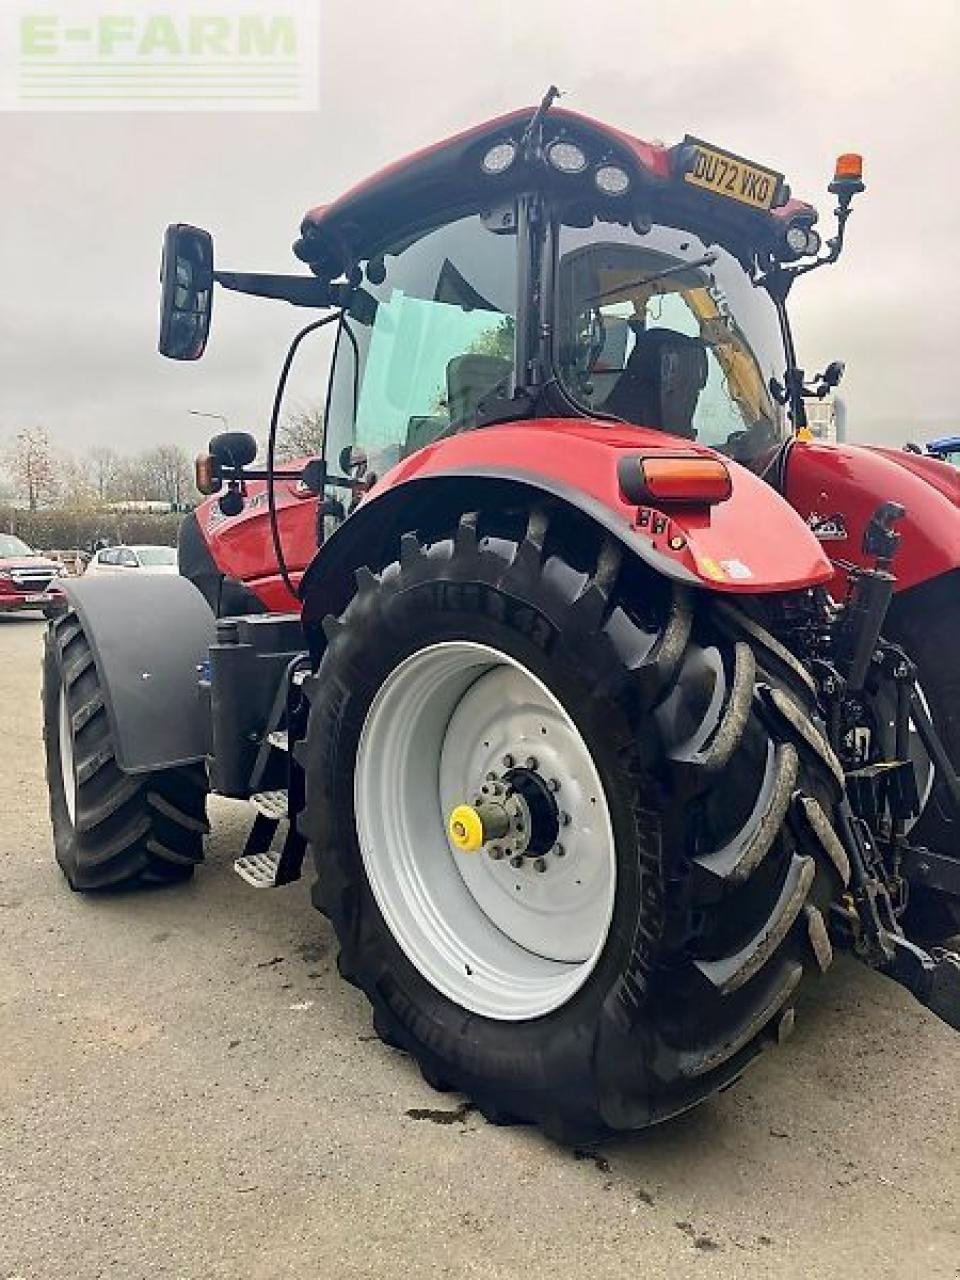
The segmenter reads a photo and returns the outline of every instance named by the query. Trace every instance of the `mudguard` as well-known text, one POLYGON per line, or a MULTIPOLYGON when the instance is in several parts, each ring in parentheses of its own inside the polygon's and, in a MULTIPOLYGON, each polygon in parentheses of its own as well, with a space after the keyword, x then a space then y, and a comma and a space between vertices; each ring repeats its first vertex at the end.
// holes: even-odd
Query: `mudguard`
MULTIPOLYGON (((870 446, 797 441, 791 447, 785 465, 784 495, 821 541, 829 557, 866 566, 862 545, 865 527, 881 502, 896 501, 906 507, 906 515, 897 526, 903 537, 894 565, 898 593, 960 567, 960 473, 948 464, 932 458, 870 446)), ((838 568, 831 588, 836 594, 845 588, 846 575, 838 568)))
POLYGON ((621 494, 616 465, 625 453, 693 451, 711 455, 710 449, 654 430, 580 421, 539 419, 458 434, 426 447, 388 472, 326 544, 305 574, 301 586, 305 622, 341 609, 354 591, 353 571, 394 545, 398 532, 417 527, 420 517, 454 501, 460 508, 516 500, 516 489, 557 498, 583 511, 663 576, 727 594, 768 593, 802 589, 829 580, 833 569, 811 532, 776 491, 745 468, 730 462, 733 484, 730 499, 711 507, 638 508, 621 494))
POLYGON ((198 667, 207 659, 209 647, 215 637, 215 618, 203 596, 188 580, 178 576, 131 576, 127 578, 85 578, 61 581, 70 607, 77 612, 92 651, 112 732, 116 762, 121 771, 134 774, 190 764, 206 758, 208 734, 198 688, 198 667))

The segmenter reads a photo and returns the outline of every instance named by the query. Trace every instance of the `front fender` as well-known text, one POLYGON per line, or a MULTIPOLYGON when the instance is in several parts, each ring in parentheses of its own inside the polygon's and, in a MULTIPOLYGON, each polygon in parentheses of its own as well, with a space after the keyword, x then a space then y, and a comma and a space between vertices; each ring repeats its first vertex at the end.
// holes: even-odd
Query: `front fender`
POLYGON ((430 445, 386 474, 351 517, 334 533, 306 573, 301 588, 306 621, 342 608, 353 591, 353 569, 391 555, 399 532, 418 527, 423 513, 496 505, 517 500, 517 495, 551 497, 581 510, 664 577, 731 595, 799 590, 829 580, 833 569, 811 532, 777 492, 745 468, 729 463, 734 485, 730 499, 711 508, 639 509, 621 495, 616 466, 624 453, 687 450, 710 453, 707 449, 654 430, 562 420, 536 420, 467 432, 430 445))
POLYGON ((206 660, 215 635, 215 618, 204 597, 187 579, 177 576, 138 576, 132 573, 129 578, 89 577, 61 582, 70 607, 76 611, 92 651, 112 733, 116 762, 124 773, 141 773, 190 764, 205 758, 208 736, 199 694, 198 666, 206 660))
MULTIPOLYGON (((870 446, 797 441, 791 448, 786 465, 785 496, 822 539, 828 555, 860 565, 868 565, 862 547, 864 530, 876 509, 882 502, 895 501, 906 507, 906 516, 897 526, 903 537, 894 565, 899 592, 960 567, 960 476, 954 468, 937 460, 870 446)), ((838 568, 833 586, 836 593, 844 588, 846 577, 838 568)))

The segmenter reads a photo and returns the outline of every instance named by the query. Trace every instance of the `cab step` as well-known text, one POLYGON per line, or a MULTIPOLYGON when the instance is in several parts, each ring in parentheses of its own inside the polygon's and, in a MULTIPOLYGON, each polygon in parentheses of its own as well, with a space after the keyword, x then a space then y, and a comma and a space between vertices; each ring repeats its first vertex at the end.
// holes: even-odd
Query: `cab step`
POLYGON ((234 860, 234 871, 250 886, 257 889, 267 889, 276 887, 281 855, 281 851, 272 849, 265 852, 244 855, 234 860))
POLYGON ((278 789, 254 794, 250 798, 259 815, 276 822, 288 819, 288 792, 284 789, 278 789))
POLYGON ((256 812, 243 855, 234 861, 234 870, 247 884, 258 889, 278 887, 300 878, 306 844, 289 815, 289 793, 284 788, 254 794, 250 798, 256 812), (288 825, 281 849, 274 848, 274 841, 283 822, 288 825))

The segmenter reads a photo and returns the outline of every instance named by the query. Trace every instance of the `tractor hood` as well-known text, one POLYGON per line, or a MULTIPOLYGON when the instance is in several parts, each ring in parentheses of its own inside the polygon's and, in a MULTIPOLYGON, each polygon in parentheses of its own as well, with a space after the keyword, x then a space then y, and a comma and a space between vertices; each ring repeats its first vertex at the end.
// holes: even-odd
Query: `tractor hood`
MULTIPOLYGON (((897 526, 903 538, 893 566, 900 591, 960 567, 960 475, 950 465, 931 458, 882 447, 797 441, 791 447, 786 466, 785 495, 808 523, 834 561, 867 565, 862 546, 866 526, 880 504, 891 501, 903 504, 906 514, 897 526)), ((839 568, 833 588, 841 591, 843 575, 839 568)))
POLYGON ((960 471, 949 463, 933 457, 877 446, 869 446, 872 452, 876 453, 911 472, 940 492, 956 506, 960 506, 960 471))

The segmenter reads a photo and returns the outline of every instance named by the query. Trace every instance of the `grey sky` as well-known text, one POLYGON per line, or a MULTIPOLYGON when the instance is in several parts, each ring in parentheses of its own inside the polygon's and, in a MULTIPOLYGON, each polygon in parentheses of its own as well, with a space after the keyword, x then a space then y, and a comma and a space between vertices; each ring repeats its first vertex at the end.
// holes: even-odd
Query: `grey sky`
MULTIPOLYGON (((407 152, 485 118, 536 99, 551 80, 567 93, 564 104, 648 138, 671 142, 691 132, 785 171, 795 192, 818 205, 822 229, 832 224, 826 186, 837 151, 862 150, 868 190, 855 206, 844 260, 797 286, 793 310, 803 361, 811 369, 836 356, 848 362, 844 389, 854 438, 900 440, 960 427, 955 380, 960 359, 960 290, 956 289, 960 134, 960 5, 948 0, 830 5, 743 0, 642 0, 586 5, 563 0, 384 1, 326 0, 321 6, 321 106, 315 114, 152 115, 148 114, 0 115, 0 151, 5 179, 0 224, 0 443, 24 425, 43 424, 60 447, 78 450, 97 443, 131 450, 168 439, 197 450, 213 425, 187 415, 190 408, 227 414, 233 426, 262 431, 285 344, 302 314, 282 304, 218 295, 209 354, 195 365, 174 365, 155 354, 159 237, 168 221, 191 221, 214 231, 221 267, 296 270, 290 247, 303 211, 407 152)), ((318 347, 297 376, 294 399, 321 398, 324 358, 318 347)))

